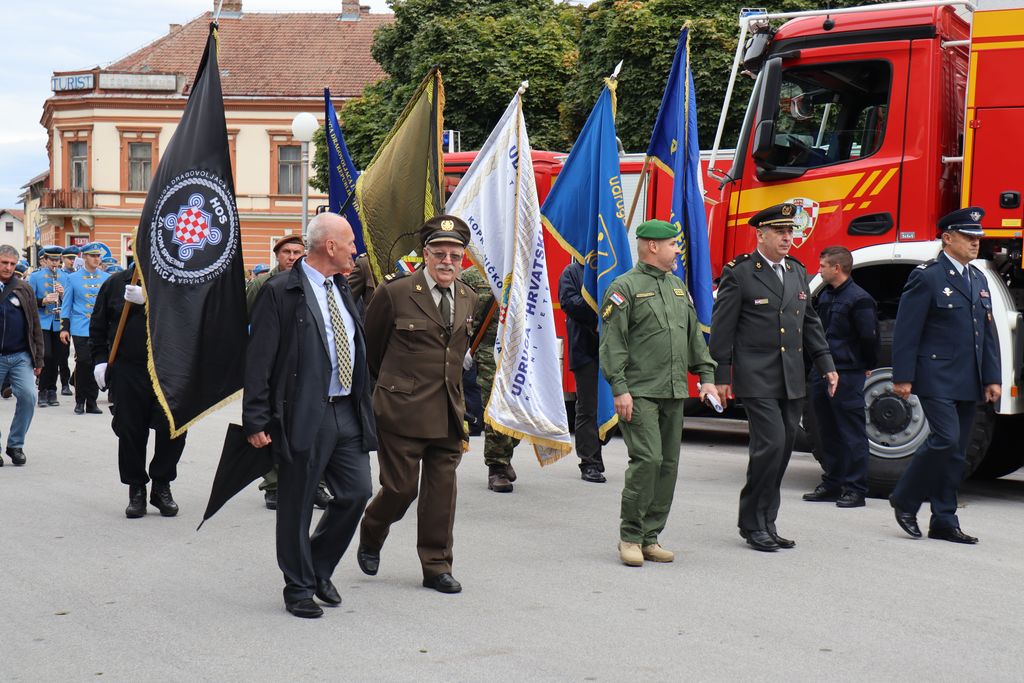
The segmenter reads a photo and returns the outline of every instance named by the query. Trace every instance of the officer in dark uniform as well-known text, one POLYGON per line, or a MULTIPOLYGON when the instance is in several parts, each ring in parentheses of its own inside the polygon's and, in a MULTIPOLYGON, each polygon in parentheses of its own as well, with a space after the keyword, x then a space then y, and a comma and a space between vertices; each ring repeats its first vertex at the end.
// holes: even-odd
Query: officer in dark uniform
POLYGON ((723 270, 714 307, 709 345, 712 358, 718 363, 714 376, 723 405, 732 396, 740 397, 747 413, 750 436, 747 481, 740 495, 739 534, 756 550, 771 551, 795 546, 795 542, 777 535, 776 519, 780 505, 780 486, 790 457, 806 394, 805 354, 812 359, 819 373, 827 377, 830 394, 834 393, 838 379, 820 321, 811 305, 805 269, 801 263, 789 255, 798 206, 786 202, 757 212, 748 222, 757 229, 757 250, 729 262, 723 270))
POLYGON ((816 310, 819 315, 839 377, 839 383, 834 396, 829 396, 827 383, 816 375, 811 378, 810 403, 816 423, 824 473, 821 482, 814 491, 802 496, 805 501, 835 502, 841 508, 864 507, 867 490, 867 471, 869 455, 863 390, 865 379, 876 366, 879 342, 876 305, 872 297, 851 279, 853 256, 846 247, 832 245, 820 252, 819 273, 827 286, 818 299, 816 310))
POLYGON ((992 315, 992 298, 985 275, 969 262, 977 258, 983 230, 980 221, 985 212, 976 206, 952 212, 938 221, 943 248, 939 256, 913 270, 901 296, 893 339, 893 392, 905 400, 913 393, 917 395, 930 427, 929 436, 916 453, 890 497, 898 525, 914 538, 922 535, 915 516, 924 500, 929 500, 932 512, 928 537, 973 545, 978 539, 962 532, 956 515, 958 487, 964 475, 967 448, 979 400, 996 403, 1001 396, 1000 357, 997 335, 992 315))

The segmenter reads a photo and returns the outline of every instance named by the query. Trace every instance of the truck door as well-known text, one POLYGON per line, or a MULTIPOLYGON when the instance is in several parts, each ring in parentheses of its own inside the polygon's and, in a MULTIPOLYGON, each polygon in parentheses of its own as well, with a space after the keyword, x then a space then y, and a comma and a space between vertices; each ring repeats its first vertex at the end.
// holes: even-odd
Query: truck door
POLYGON ((746 227, 749 217, 767 206, 786 201, 801 206, 800 227, 794 235, 794 256, 815 272, 820 249, 830 245, 844 245, 852 250, 877 243, 894 241, 900 198, 900 170, 903 159, 905 114, 910 45, 908 40, 865 45, 837 46, 806 50, 796 59, 769 58, 762 69, 758 90, 752 106, 756 106, 738 189, 731 192, 727 224, 726 251, 733 254, 752 251, 756 246, 755 234, 746 227))

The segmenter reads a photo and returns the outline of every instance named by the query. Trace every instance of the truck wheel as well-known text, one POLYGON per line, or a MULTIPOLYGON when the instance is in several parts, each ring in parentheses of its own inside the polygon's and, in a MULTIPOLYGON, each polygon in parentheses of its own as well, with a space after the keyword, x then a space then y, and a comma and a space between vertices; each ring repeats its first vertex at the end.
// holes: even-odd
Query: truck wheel
POLYGON ((1020 430, 1023 425, 1021 416, 999 416, 995 421, 995 427, 990 446, 987 453, 974 472, 972 476, 981 479, 995 479, 1011 473, 1024 466, 1024 451, 1021 447, 1019 441, 1020 430))

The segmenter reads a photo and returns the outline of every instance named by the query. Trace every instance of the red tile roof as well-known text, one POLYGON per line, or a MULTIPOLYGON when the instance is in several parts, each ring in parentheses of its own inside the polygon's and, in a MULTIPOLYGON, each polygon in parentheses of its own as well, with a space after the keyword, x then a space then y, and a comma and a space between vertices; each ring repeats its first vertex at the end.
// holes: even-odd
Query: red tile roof
MULTIPOLYGON (((221 17, 219 35, 219 58, 224 96, 279 97, 322 96, 323 87, 329 87, 333 97, 354 97, 360 95, 364 87, 386 77, 384 71, 372 58, 370 50, 375 29, 394 21, 392 14, 372 14, 362 11, 358 21, 341 21, 338 13, 244 13, 236 18, 221 17)), ((181 73, 186 78, 185 93, 190 89, 208 33, 212 13, 207 12, 148 45, 106 67, 103 71, 148 73, 181 73)))

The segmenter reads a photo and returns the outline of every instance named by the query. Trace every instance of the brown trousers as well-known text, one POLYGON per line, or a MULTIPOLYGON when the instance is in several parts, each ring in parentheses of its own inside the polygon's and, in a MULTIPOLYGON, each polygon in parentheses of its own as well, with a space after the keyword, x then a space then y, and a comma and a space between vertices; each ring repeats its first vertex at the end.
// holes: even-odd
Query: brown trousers
MULTIPOLYGON (((384 431, 378 431, 378 458, 381 488, 366 508, 361 525, 360 544, 377 551, 383 546, 392 524, 402 518, 410 505, 420 495, 417 510, 418 524, 417 549, 425 579, 452 572, 453 529, 457 494, 456 469, 461 459, 461 440, 457 435, 439 439, 419 439, 401 436, 384 431), (422 481, 419 480, 422 460, 422 481)), ((450 435, 458 434, 450 429, 450 435)))

